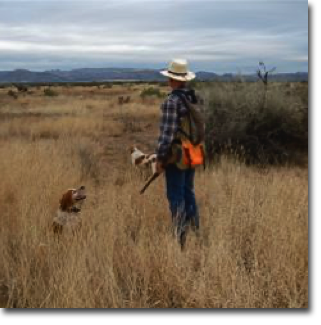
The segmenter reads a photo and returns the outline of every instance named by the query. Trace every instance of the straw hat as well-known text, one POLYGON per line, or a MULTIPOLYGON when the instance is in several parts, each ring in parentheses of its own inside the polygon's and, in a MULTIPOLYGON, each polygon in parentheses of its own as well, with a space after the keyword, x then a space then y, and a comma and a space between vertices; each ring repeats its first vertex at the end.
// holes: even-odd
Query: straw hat
POLYGON ((195 73, 188 71, 188 63, 186 60, 182 59, 175 59, 169 63, 168 70, 161 71, 160 73, 165 76, 169 78, 181 81, 189 81, 194 79, 195 77, 195 73))

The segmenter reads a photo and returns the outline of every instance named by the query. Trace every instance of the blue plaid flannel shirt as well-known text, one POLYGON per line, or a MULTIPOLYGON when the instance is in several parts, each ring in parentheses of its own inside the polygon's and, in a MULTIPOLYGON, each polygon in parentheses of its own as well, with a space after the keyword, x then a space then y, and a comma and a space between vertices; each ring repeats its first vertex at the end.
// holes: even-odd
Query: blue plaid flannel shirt
POLYGON ((180 98, 176 95, 171 93, 164 102, 161 106, 162 116, 161 114, 160 129, 160 134, 158 140, 158 147, 156 152, 158 161, 164 161, 170 149, 172 142, 175 138, 176 132, 180 123, 180 118, 186 114, 187 110, 180 98))

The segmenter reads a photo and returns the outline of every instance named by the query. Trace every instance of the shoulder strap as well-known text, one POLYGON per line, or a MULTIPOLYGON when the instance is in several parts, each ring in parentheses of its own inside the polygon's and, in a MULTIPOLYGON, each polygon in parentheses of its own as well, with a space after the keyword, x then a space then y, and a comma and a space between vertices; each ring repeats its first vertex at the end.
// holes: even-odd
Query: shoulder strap
MULTIPOLYGON (((184 91, 179 89, 175 89, 177 90, 173 90, 172 94, 174 94, 178 96, 181 100, 186 108, 188 113, 187 116, 188 117, 190 130, 192 129, 192 123, 190 113, 190 107, 189 105, 190 103, 186 97, 186 95, 184 91)), ((193 141, 191 134, 187 134, 181 127, 178 127, 177 132, 182 134, 186 137, 187 137, 192 143, 193 141)))
POLYGON ((177 89, 172 92, 172 94, 173 94, 179 97, 179 98, 183 103, 186 107, 189 112, 189 104, 192 102, 188 100, 187 95, 184 90, 178 89, 177 89))
POLYGON ((176 95, 184 102, 188 101, 189 103, 193 104, 197 104, 198 102, 194 89, 189 89, 187 90, 183 89, 176 89, 172 91, 173 92, 171 93, 176 95))

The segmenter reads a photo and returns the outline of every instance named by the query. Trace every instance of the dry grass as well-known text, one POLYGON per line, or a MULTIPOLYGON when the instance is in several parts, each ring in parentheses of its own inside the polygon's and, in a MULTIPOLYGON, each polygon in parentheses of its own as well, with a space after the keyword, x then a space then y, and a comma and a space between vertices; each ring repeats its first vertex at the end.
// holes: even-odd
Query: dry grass
MULTIPOLYGON (((236 163, 223 159, 220 164, 206 171, 197 173, 196 189, 201 215, 201 230, 199 238, 190 233, 185 252, 181 251, 170 230, 170 222, 162 179, 153 184, 144 197, 137 194, 144 181, 128 167, 126 146, 135 140, 141 140, 147 149, 151 147, 144 138, 152 137, 157 129, 157 113, 159 101, 144 104, 139 98, 139 90, 130 94, 134 101, 121 111, 117 104, 117 95, 113 94, 108 100, 86 94, 82 100, 75 95, 79 90, 67 89, 72 94, 61 93, 57 98, 27 97, 28 109, 13 99, 4 99, 8 103, 0 112, 5 117, 0 124, 0 176, 2 181, 0 191, 0 307, 79 308, 130 307, 191 307, 206 308, 235 307, 239 308, 266 307, 308 307, 308 170, 298 168, 277 168, 262 170, 236 163), (80 185, 86 185, 89 197, 83 207, 84 226, 76 237, 66 237, 58 243, 48 229, 56 211, 60 195, 64 189, 80 185), (129 120, 139 124, 141 131, 125 129, 129 120), (9 106, 18 117, 10 116, 9 106), (40 136, 46 131, 51 136, 40 136), (69 101, 62 104, 62 97, 69 101)), ((101 92, 117 91, 114 87, 101 92)))

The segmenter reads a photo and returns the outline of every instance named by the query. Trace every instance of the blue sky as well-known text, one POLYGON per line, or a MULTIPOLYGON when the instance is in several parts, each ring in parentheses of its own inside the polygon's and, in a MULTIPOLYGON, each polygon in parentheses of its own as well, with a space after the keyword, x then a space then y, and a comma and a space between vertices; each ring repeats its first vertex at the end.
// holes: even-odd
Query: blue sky
POLYGON ((217 72, 248 73, 254 72, 259 61, 264 61, 268 67, 277 66, 277 72, 287 72, 308 71, 308 2, 304 0, 283 0, 279 1, 267 0, 226 0, 222 1, 173 0, 169 1, 133 0, 104 1, 100 0, 82 1, 30 0, 0 0, 0 70, 9 70, 24 68, 32 70, 69 69, 88 67, 112 67, 163 68, 171 58, 185 58, 189 60, 191 69, 217 72))

